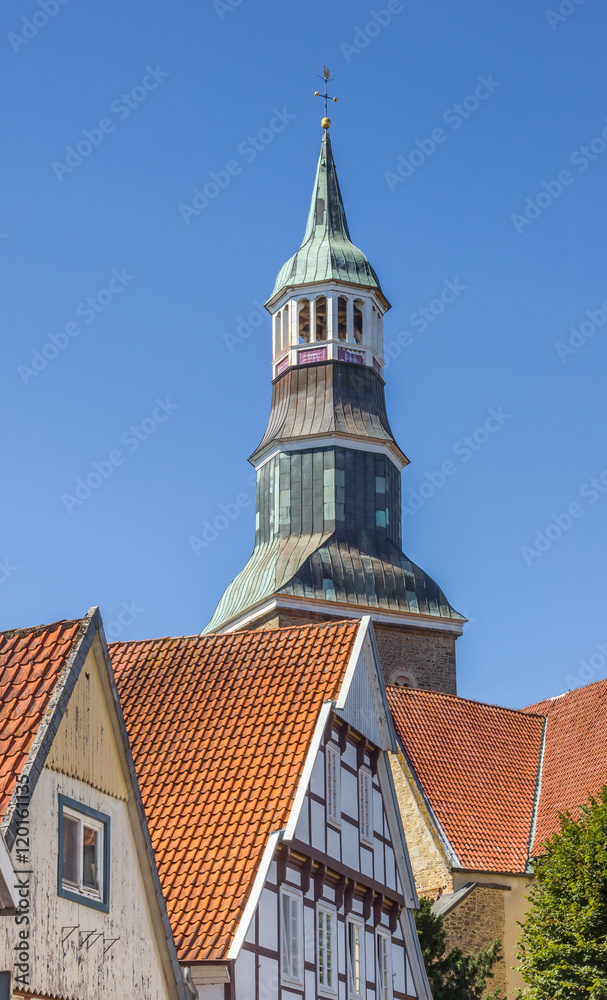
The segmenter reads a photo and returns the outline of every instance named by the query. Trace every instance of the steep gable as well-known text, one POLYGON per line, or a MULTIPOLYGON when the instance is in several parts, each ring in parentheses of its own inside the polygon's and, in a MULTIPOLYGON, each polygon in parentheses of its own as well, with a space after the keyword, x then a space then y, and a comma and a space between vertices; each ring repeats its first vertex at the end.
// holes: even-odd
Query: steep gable
MULTIPOLYGON (((114 1000, 135 990, 158 1000, 185 1000, 186 994, 163 900, 98 609, 92 607, 84 619, 0 633, 0 801, 3 811, 1 843, 13 856, 0 850, 0 881, 6 881, 7 867, 17 865, 27 882, 26 900, 31 940, 27 979, 16 981, 38 995, 100 997, 114 1000), (58 872, 64 809, 96 821, 104 847, 99 893, 86 893, 78 881, 65 881, 58 872), (95 951, 87 949, 87 961, 82 962, 82 935, 66 934, 91 921, 90 908, 95 913, 95 951), (46 948, 61 939, 61 958, 49 964, 46 948), (102 959, 121 940, 110 964, 102 959), (32 871, 22 871, 26 862, 32 871)), ((15 937, 24 932, 12 921, 0 949, 0 968, 11 967, 15 937)))
POLYGON ((181 960, 185 962, 226 958, 261 866, 271 834, 286 827, 323 704, 338 698, 359 627, 358 621, 329 625, 113 644, 110 649, 142 791, 159 872, 181 960))
POLYGON ((78 778, 89 785, 115 797, 126 801, 128 797, 121 752, 117 742, 104 689, 95 657, 89 654, 77 680, 45 762, 47 768, 78 778))

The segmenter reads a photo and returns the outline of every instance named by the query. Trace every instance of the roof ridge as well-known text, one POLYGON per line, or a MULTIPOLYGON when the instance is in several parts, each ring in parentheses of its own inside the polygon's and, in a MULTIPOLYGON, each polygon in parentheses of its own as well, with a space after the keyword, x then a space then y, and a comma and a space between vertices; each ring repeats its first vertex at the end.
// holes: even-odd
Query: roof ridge
POLYGON ((545 718, 544 714, 530 712, 523 708, 517 709, 464 697, 459 695, 453 695, 446 692, 420 688, 407 688, 392 684, 386 684, 387 691, 393 689, 404 692, 413 693, 421 693, 460 703, 460 702, 487 707, 503 712, 513 713, 519 716, 530 717, 545 718))
POLYGON ((25 636, 30 635, 51 629, 61 625, 72 625, 83 621, 85 616, 72 619, 61 619, 50 623, 27 627, 4 630, 0 630, 0 637, 4 637, 10 639, 17 635, 25 636))
POLYGON ((115 641, 108 644, 110 647, 132 645, 136 643, 155 643, 165 640, 178 641, 192 639, 199 639, 203 641, 246 635, 257 635, 265 633, 283 633, 295 630, 336 628, 348 625, 359 625, 362 619, 341 619, 336 621, 323 621, 316 623, 311 623, 285 626, 273 628, 261 627, 254 629, 248 629, 240 631, 205 633, 207 634, 196 633, 188 635, 174 636, 161 636, 156 638, 115 641))
POLYGON ((527 708, 531 708, 536 705, 548 702, 554 702, 573 694, 584 691, 592 687, 603 685, 607 685, 607 678, 604 678, 570 689, 553 696, 548 696, 540 699, 521 709, 523 711, 527 714, 534 714, 532 713, 527 713, 527 708))

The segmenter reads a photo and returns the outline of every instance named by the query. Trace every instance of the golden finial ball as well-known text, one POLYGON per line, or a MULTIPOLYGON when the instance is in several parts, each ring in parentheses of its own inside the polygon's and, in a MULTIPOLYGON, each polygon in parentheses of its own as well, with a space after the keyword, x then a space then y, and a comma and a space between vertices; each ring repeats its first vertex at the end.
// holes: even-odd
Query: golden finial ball
POLYGON ((321 122, 321 125, 323 129, 327 129, 331 126, 331 121, 328 117, 324 117, 321 122))
POLYGON ((333 97, 333 101, 336 102, 338 101, 338 98, 337 97, 333 97))
POLYGON ((318 91, 315 91, 314 94, 314 96, 320 96, 318 91))

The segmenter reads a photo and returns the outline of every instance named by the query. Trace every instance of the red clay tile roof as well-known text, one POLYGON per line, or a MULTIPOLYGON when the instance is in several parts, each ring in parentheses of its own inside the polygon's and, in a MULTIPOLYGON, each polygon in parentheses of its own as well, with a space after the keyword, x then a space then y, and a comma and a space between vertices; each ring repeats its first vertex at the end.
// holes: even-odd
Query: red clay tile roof
POLYGON ((181 961, 226 958, 271 832, 285 827, 322 703, 337 698, 357 633, 358 622, 113 644, 110 650, 162 886, 181 961))
POLYGON ((523 872, 526 864, 544 719, 537 715, 527 714, 436 692, 388 686, 387 691, 396 731, 426 796, 463 868, 478 871, 523 872))
POLYGON ((603 680, 528 707, 522 711, 542 714, 547 717, 547 725, 540 799, 532 854, 540 854, 540 845, 559 829, 558 814, 567 809, 575 814, 576 807, 588 800, 589 794, 596 795, 603 784, 607 784, 607 680, 603 680))
POLYGON ((68 657, 79 637, 82 620, 56 622, 49 625, 0 633, 0 817, 4 816, 18 777, 22 770, 51 699, 56 684, 68 657))

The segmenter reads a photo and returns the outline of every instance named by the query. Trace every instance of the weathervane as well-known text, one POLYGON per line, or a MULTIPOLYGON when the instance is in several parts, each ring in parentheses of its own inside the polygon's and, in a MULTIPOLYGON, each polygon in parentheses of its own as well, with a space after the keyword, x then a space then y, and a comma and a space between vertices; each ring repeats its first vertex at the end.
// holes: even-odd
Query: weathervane
POLYGON ((327 103, 329 99, 337 103, 338 97, 331 97, 327 92, 327 83, 334 79, 329 68, 325 65, 323 68, 323 75, 317 74, 320 79, 324 79, 324 95, 317 91, 314 92, 314 96, 319 96, 324 98, 325 108, 325 116, 322 120, 321 124, 324 129, 328 129, 331 124, 328 113, 327 103))

